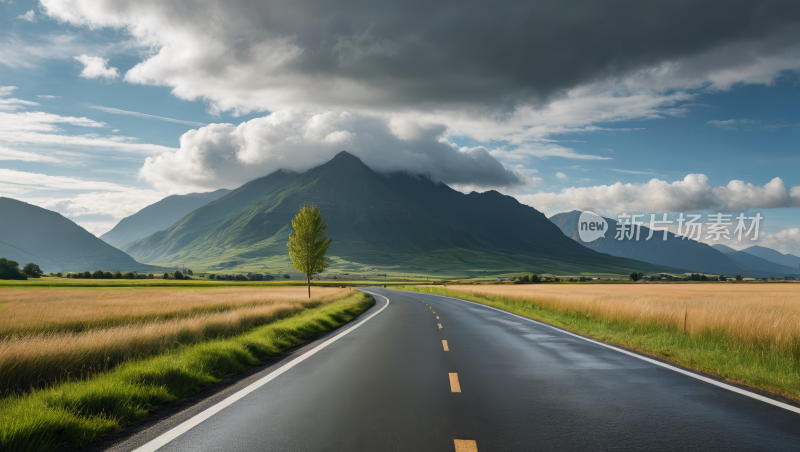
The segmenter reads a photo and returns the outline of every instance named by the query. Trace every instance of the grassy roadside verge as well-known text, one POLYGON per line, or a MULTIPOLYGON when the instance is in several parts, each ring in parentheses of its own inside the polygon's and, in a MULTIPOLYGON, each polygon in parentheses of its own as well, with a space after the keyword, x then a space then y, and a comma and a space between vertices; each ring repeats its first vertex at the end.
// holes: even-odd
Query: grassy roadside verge
POLYGON ((533 301, 500 296, 478 295, 443 288, 406 286, 396 286, 395 289, 442 295, 483 304, 545 323, 610 344, 620 346, 669 361, 679 365, 791 399, 800 402, 800 357, 795 346, 792 352, 769 346, 745 346, 728 332, 709 330, 694 334, 686 334, 683 330, 654 322, 614 321, 604 321, 596 317, 569 310, 558 310, 538 305, 533 301))
POLYGON ((281 355, 288 349, 348 323, 375 303, 369 295, 358 292, 343 300, 318 308, 306 310, 293 317, 254 329, 244 334, 224 340, 214 340, 181 348, 150 358, 121 365, 107 374, 82 382, 66 383, 18 397, 11 397, 0 401, 0 450, 19 451, 45 451, 86 444, 100 435, 114 431, 131 422, 142 418, 159 405, 193 394, 227 376, 239 373, 258 364, 266 358, 281 355))

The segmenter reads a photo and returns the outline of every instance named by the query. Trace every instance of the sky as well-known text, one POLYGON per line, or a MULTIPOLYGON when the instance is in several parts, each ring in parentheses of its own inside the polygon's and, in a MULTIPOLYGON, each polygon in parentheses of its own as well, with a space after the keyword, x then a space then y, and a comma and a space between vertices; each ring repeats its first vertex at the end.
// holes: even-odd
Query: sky
POLYGON ((346 149, 377 171, 403 171, 427 175, 464 192, 497 190, 550 215, 571 210, 591 210, 611 218, 623 213, 666 214, 673 220, 681 213, 762 216, 758 240, 720 240, 738 250, 756 244, 800 255, 800 109, 800 4, 796 2, 745 1, 667 2, 611 1, 462 1, 458 2, 313 0, 244 1, 240 0, 86 0, 0 1, 0 194, 55 210, 98 236, 112 228, 119 220, 168 195, 232 188, 279 169, 306 171, 346 149))

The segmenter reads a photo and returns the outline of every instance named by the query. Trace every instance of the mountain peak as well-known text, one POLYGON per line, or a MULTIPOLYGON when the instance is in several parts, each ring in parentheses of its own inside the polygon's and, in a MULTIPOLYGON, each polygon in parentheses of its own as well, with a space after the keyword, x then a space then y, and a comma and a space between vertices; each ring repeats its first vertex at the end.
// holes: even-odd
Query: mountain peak
POLYGON ((362 162, 359 158, 352 154, 344 150, 342 150, 342 151, 336 154, 330 161, 330 162, 337 161, 357 161, 362 162))

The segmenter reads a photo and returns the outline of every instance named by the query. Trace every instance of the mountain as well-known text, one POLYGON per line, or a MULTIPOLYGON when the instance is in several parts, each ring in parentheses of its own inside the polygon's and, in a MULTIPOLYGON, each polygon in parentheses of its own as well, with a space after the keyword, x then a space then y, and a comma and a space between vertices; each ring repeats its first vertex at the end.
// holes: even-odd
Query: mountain
MULTIPOLYGON (((667 233, 667 241, 662 240, 663 232, 655 232, 653 238, 645 240, 651 231, 646 227, 641 227, 640 238, 637 242, 635 238, 620 240, 614 238, 617 228, 617 220, 605 218, 608 223, 607 235, 588 243, 580 241, 578 227, 581 211, 572 211, 554 215, 549 219, 562 230, 564 234, 585 247, 615 256, 635 259, 652 264, 683 268, 693 272, 699 272, 732 276, 738 274, 751 277, 769 277, 775 269, 765 270, 758 268, 752 268, 718 249, 703 243, 688 239, 683 239, 671 233, 667 233)), ((789 272, 784 267, 782 272, 776 272, 775 276, 796 275, 800 271, 789 272)), ((725 247, 736 253, 733 249, 725 247)))
POLYGON ((146 207, 134 214, 121 220, 114 228, 99 238, 120 249, 130 242, 146 237, 158 231, 166 229, 191 212, 227 194, 231 191, 223 188, 212 192, 202 193, 194 193, 183 195, 172 195, 146 207))
POLYGON ((789 254, 784 254, 772 249, 756 245, 743 249, 742 252, 750 254, 774 263, 796 269, 800 266, 800 257, 789 254))
POLYGON ((326 234, 334 240, 331 248, 332 270, 403 272, 473 276, 489 273, 524 271, 571 273, 584 272, 623 274, 642 269, 648 271, 678 271, 673 268, 661 267, 600 254, 582 247, 563 235, 543 214, 495 191, 464 194, 424 177, 416 177, 405 173, 381 174, 374 172, 353 155, 342 151, 327 163, 301 174, 279 171, 247 183, 223 197, 192 212, 171 227, 125 246, 124 250, 141 261, 172 265, 191 262, 194 267, 211 269, 262 270, 278 271, 289 267, 286 245, 291 230, 290 221, 304 203, 318 204, 329 226, 326 234))
POLYGON ((739 251, 724 245, 716 244, 711 246, 722 252, 742 267, 753 270, 770 274, 776 276, 794 275, 800 273, 800 269, 790 267, 774 263, 762 258, 744 251, 739 251))
POLYGON ((37 263, 46 272, 81 271, 100 269, 110 271, 148 271, 155 267, 141 264, 122 251, 106 243, 68 219, 57 213, 15 199, 0 197, 0 252, 0 256, 16 261, 23 265, 29 262, 37 263))

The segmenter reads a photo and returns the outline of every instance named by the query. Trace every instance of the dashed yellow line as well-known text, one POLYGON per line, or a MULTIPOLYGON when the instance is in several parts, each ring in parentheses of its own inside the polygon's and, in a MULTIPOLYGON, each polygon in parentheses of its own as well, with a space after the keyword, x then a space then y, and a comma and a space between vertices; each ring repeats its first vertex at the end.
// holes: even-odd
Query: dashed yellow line
POLYGON ((458 393, 462 392, 461 391, 461 390, 458 378, 457 373, 449 373, 449 379, 451 388, 451 392, 458 393))
POLYGON ((442 340, 442 343, 444 351, 449 351, 449 347, 448 346, 447 340, 442 340))
POLYGON ((455 447, 455 452, 476 452, 478 451, 476 442, 472 440, 464 440, 454 439, 455 447))
POLYGON ((443 328, 440 322, 438 325, 439 330, 440 329, 442 329, 443 328))
POLYGON ((436 316, 437 319, 439 319, 439 316, 436 316))

